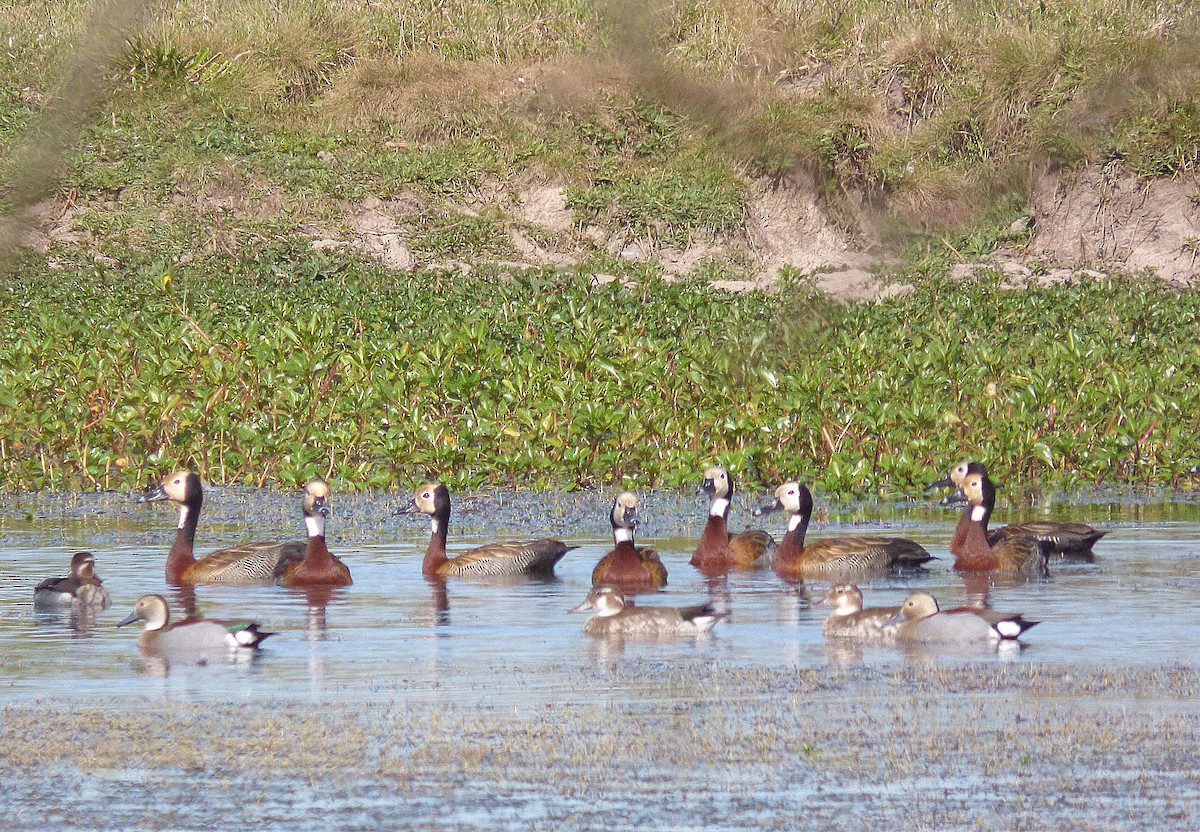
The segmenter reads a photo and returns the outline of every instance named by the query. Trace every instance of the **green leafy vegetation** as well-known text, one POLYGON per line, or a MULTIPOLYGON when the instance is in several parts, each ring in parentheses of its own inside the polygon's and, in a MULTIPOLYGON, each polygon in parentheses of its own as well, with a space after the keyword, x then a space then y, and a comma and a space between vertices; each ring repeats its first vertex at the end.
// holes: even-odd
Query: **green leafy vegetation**
POLYGON ((918 278, 915 294, 870 305, 837 306, 799 286, 780 294, 728 295, 702 283, 610 282, 553 272, 468 276, 432 271, 400 277, 334 252, 303 253, 301 241, 284 241, 234 263, 215 257, 172 266, 160 261, 64 268, 55 282, 13 274, 4 279, 0 313, 9 335, 0 346, 0 403, 7 423, 0 447, 0 485, 9 488, 138 485, 177 465, 194 465, 212 480, 300 484, 318 470, 354 487, 394 487, 433 473, 460 487, 497 483, 568 487, 626 483, 640 487, 689 483, 703 465, 718 459, 764 484, 799 475, 828 493, 908 493, 964 454, 980 456, 1008 481, 1165 483, 1189 468, 1198 454, 1195 425, 1200 393, 1185 381, 1200 372, 1194 334, 1200 318, 1198 298, 1132 279, 1014 292, 997 290, 998 279, 964 283, 918 278))

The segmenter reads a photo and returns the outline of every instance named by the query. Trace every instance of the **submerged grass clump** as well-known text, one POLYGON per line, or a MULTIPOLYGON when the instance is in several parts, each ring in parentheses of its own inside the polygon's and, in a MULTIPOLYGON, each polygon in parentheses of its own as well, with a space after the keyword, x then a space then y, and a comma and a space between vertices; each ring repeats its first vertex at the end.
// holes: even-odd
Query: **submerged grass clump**
POLYGON ((0 346, 0 484, 7 488, 135 486, 176 465, 192 465, 213 481, 299 485, 317 471, 361 487, 386 488, 436 474, 457 488, 502 483, 546 488, 628 483, 639 488, 687 483, 712 459, 737 468, 746 484, 800 476, 827 491, 858 494, 910 490, 966 453, 984 459, 1008 481, 1164 484, 1194 465, 1197 389, 1183 382, 1200 372, 1200 351, 1191 346, 1200 314, 1195 295, 1128 278, 1008 293, 989 280, 964 283, 922 278, 913 294, 872 305, 839 306, 797 287, 778 294, 729 295, 699 283, 595 283, 587 276, 550 272, 475 276, 430 272, 399 277, 351 257, 282 243, 262 248, 251 260, 195 259, 169 267, 158 261, 61 269, 53 282, 11 274, 3 278, 0 321, 9 335, 0 346))

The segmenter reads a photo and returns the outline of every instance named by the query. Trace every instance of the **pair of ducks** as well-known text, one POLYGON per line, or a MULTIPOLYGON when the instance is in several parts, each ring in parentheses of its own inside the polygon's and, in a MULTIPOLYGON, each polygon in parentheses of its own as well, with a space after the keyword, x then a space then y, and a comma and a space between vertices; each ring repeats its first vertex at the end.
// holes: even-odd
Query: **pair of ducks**
POLYGON ((933 595, 923 592, 913 593, 899 606, 863 608, 863 593, 856 584, 842 584, 831 587, 821 603, 831 604, 834 608, 822 628, 826 637, 914 643, 966 644, 1012 642, 1039 622, 1024 619, 1022 614, 1001 613, 978 607, 960 607, 942 610, 933 595))
POLYGON ((988 523, 995 506, 996 490, 982 462, 963 460, 952 468, 947 477, 929 484, 926 488, 955 487, 955 493, 942 500, 943 504, 966 502, 967 506, 955 530, 949 549, 955 557, 954 568, 961 571, 997 571, 1043 576, 1047 573, 1048 559, 1052 555, 1091 561, 1092 548, 1107 532, 1079 523, 1048 521, 1031 521, 989 530, 988 523))

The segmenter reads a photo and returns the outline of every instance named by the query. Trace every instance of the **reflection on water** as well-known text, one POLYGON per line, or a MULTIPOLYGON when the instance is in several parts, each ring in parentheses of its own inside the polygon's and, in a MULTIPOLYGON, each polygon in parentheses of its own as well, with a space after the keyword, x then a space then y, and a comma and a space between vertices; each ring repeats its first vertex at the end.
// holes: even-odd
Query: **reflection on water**
MULTIPOLYGON (((420 574, 424 530, 394 527, 395 542, 332 544, 354 572, 354 586, 330 590, 211 586, 166 588, 161 578, 171 528, 156 515, 140 528, 119 514, 56 519, 54 523, 4 518, 0 551, 0 702, 36 697, 103 698, 155 691, 191 699, 433 699, 477 696, 488 701, 594 697, 579 681, 587 665, 615 672, 629 664, 662 670, 677 662, 717 662, 736 667, 883 667, 900 663, 978 662, 1083 663, 1153 667, 1189 658, 1200 613, 1193 601, 1200 586, 1200 506, 1178 501, 1158 504, 1084 503, 1063 500, 1035 516, 1076 517, 1111 531, 1096 547, 1096 563, 1052 561, 1050 578, 1039 580, 957 575, 946 552, 957 512, 889 506, 849 508, 820 530, 821 536, 891 529, 923 544, 941 559, 922 572, 873 581, 863 587, 867 606, 896 605, 912 590, 929 590, 946 606, 983 602, 1042 622, 1026 636, 1027 649, 1004 653, 830 643, 821 634, 823 581, 786 583, 768 570, 706 578, 687 564, 696 540, 678 532, 641 538, 660 552, 671 573, 670 585, 652 603, 682 606, 707 600, 730 617, 705 639, 612 643, 584 637, 581 619, 567 614, 589 591, 591 567, 612 547, 599 518, 585 536, 562 536, 577 548, 560 563, 556 580, 429 581, 420 574), (139 657, 134 634, 114 627, 142 594, 155 592, 167 597, 174 617, 252 618, 278 635, 267 642, 256 661, 180 672, 139 657), (96 552, 96 568, 113 596, 113 608, 103 612, 34 612, 31 593, 41 579, 62 572, 62 565, 77 548, 96 552), (1170 617, 1154 614, 1161 605, 1173 608, 1170 617)), ((460 551, 488 540, 477 533, 455 536, 460 551)), ((698 536, 703 517, 699 511, 693 525, 698 536)))

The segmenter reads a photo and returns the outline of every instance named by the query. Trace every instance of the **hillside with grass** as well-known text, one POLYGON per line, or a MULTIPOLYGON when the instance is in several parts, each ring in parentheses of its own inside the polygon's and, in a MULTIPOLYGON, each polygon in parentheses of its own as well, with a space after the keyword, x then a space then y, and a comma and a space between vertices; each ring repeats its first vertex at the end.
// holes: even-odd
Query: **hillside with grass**
POLYGON ((166 467, 189 463, 216 481, 299 483, 315 471, 380 488, 438 474, 461 486, 504 483, 550 487, 687 483, 704 462, 720 458, 760 482, 801 475, 841 494, 906 491, 962 454, 983 455, 999 473, 1021 482, 1172 484, 1196 461, 1197 301, 1169 287, 1193 281, 1199 244, 1200 28, 1190 5, 1155 2, 680 2, 338 2, 0 3, 0 162, 5 342, 0 345, 0 487, 123 487, 143 484, 166 467), (830 293, 875 301, 846 307, 830 301, 830 293), (1018 298, 998 290, 1033 285, 1018 298))

